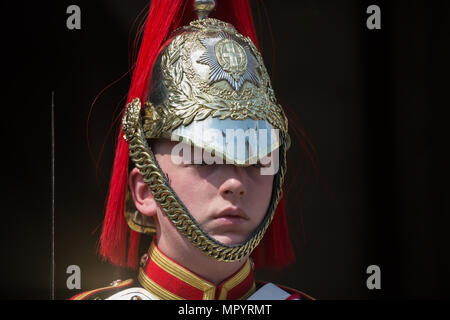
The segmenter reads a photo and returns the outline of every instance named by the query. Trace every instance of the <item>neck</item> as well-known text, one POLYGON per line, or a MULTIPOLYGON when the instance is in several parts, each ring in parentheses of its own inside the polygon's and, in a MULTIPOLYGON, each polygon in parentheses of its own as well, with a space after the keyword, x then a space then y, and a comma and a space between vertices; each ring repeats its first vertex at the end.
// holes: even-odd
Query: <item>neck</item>
POLYGON ((247 259, 235 262, 228 262, 218 261, 205 255, 196 248, 186 239, 180 235, 178 239, 172 239, 168 241, 166 238, 157 236, 155 242, 160 251, 164 253, 168 257, 174 261, 205 279, 215 284, 219 284, 224 280, 228 278, 238 270, 246 263, 247 259))

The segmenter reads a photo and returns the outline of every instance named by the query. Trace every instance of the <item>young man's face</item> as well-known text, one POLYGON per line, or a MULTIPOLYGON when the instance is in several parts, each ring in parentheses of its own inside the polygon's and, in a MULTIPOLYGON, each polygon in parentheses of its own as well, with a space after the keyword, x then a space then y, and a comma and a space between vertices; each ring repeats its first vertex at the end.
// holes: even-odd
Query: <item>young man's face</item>
MULTIPOLYGON (((246 240, 249 236, 259 225, 263 219, 270 203, 273 183, 273 175, 261 175, 261 169, 257 166, 240 167, 232 165, 222 164, 205 165, 185 164, 181 161, 182 155, 178 154, 172 154, 172 149, 178 143, 159 139, 153 146, 155 156, 162 170, 168 177, 173 189, 195 219, 208 234, 219 242, 229 245, 241 243, 246 240)), ((158 219, 162 234, 169 236, 177 231, 167 218, 158 210, 158 219)))

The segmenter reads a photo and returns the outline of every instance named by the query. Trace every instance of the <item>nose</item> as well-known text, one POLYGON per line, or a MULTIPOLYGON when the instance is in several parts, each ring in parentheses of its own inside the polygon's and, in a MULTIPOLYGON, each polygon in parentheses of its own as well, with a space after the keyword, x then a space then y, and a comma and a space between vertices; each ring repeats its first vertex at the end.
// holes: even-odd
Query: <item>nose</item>
POLYGON ((230 177, 223 182, 219 189, 219 191, 223 198, 224 198, 231 201, 236 201, 242 198, 247 192, 246 188, 242 181, 239 179, 235 177, 230 177))

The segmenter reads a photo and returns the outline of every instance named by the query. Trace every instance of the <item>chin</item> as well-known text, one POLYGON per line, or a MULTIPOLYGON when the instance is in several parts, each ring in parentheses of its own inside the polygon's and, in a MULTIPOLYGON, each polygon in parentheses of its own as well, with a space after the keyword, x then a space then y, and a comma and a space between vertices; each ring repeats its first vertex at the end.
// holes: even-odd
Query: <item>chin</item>
POLYGON ((213 238, 223 244, 228 245, 235 245, 241 243, 246 240, 246 237, 245 237, 241 235, 231 234, 227 234, 225 235, 217 235, 213 236, 213 238))

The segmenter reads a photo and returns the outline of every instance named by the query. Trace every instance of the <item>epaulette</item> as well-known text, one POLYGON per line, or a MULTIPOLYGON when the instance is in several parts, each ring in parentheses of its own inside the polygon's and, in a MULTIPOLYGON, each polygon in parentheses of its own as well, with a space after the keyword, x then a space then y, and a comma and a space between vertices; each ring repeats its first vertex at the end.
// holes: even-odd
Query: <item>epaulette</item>
POLYGON ((315 300, 314 298, 298 290, 292 288, 277 284, 275 284, 263 281, 256 281, 256 292, 248 300, 315 300))
POLYGON ((96 289, 80 293, 76 295, 68 300, 103 300, 124 289, 131 286, 134 282, 133 278, 124 281, 120 280, 113 281, 109 286, 96 289))
POLYGON ((295 299, 298 297, 299 300, 315 300, 314 298, 310 296, 299 290, 288 287, 282 285, 276 284, 277 286, 286 291, 292 294, 290 301, 291 300, 295 299))

